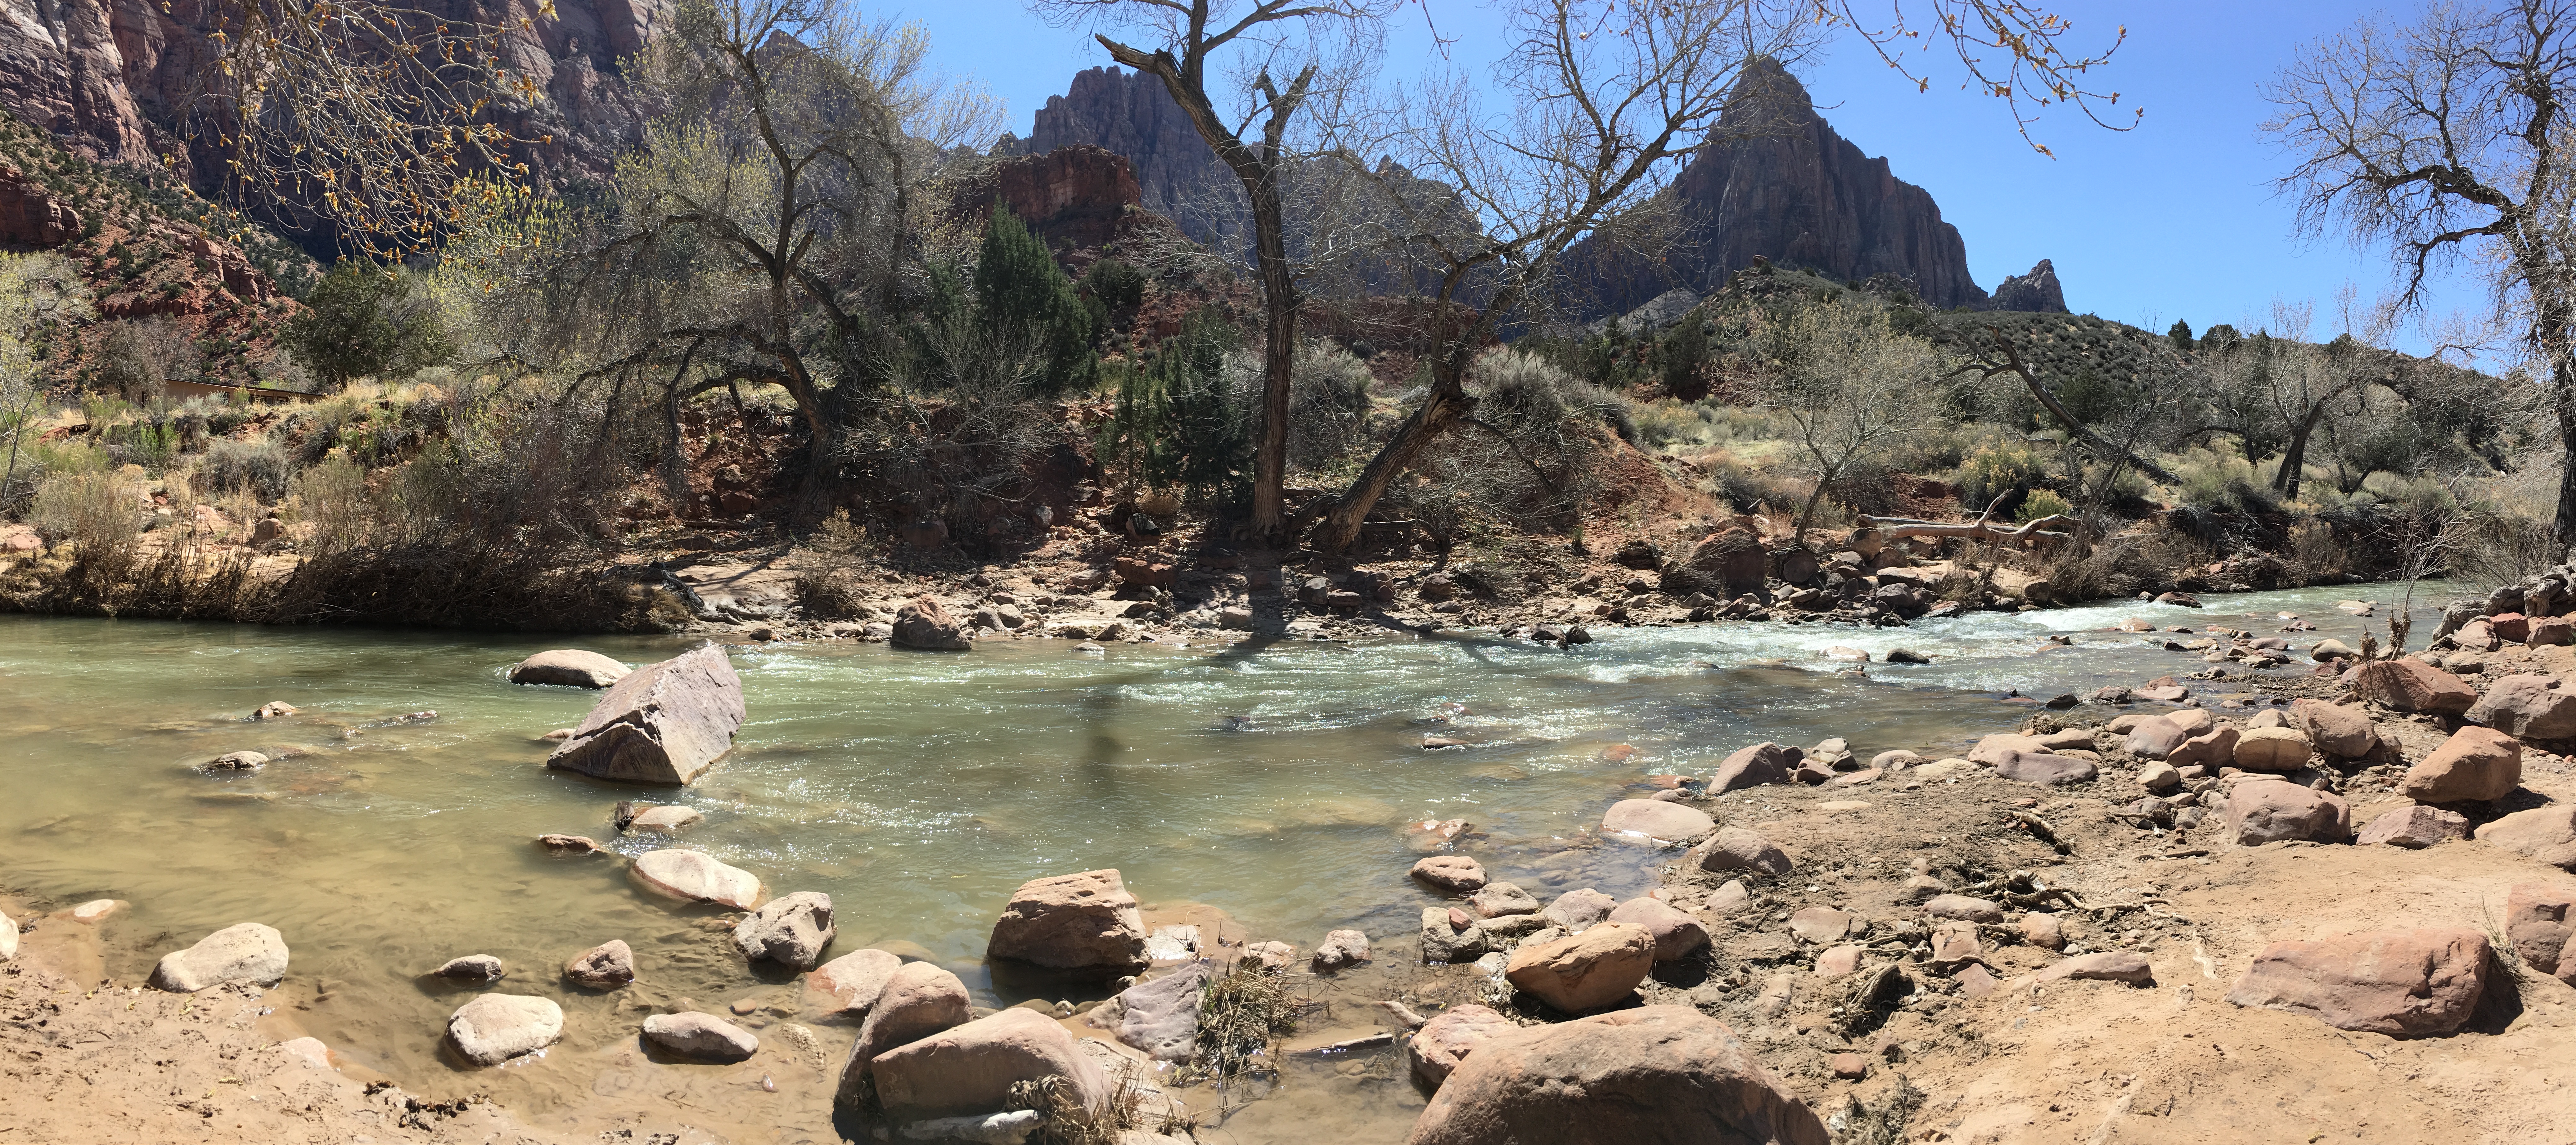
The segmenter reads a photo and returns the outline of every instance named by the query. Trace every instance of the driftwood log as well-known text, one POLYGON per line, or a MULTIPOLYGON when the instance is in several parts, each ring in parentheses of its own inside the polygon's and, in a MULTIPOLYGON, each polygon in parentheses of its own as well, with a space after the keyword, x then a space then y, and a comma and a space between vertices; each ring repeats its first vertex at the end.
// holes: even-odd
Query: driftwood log
POLYGON ((1989 514, 1973 521, 1944 523, 1902 518, 1860 516, 1856 522, 1860 528, 1878 530, 1890 537, 1909 536, 1935 538, 1964 537, 1983 541, 2028 539, 2038 537, 2063 538, 2080 523, 2075 517, 2059 514, 2036 519, 2018 526, 1995 525, 1989 514))

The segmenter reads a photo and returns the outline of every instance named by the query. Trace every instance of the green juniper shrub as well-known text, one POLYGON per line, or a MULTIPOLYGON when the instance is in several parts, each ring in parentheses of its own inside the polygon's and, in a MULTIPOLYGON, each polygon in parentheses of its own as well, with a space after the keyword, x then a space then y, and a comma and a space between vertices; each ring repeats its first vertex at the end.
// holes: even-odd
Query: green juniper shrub
POLYGON ((1093 347, 1100 322, 1052 257, 1041 238, 1026 228, 1007 208, 997 203, 984 237, 974 275, 977 323, 986 336, 1024 349, 1041 360, 1032 374, 1032 388, 1042 396, 1054 397, 1090 390, 1097 380, 1097 357, 1093 347))
POLYGON ((1251 410, 1230 386, 1224 359, 1236 341, 1236 333, 1215 307, 1203 307, 1186 318, 1179 333, 1164 342, 1145 365, 1121 368, 1114 416, 1101 432, 1099 454, 1123 463, 1132 477, 1151 487, 1180 486, 1191 499, 1232 505, 1246 497, 1253 446, 1251 410))
POLYGON ((1698 401, 1708 396, 1709 384, 1704 371, 1711 355, 1705 321, 1695 312, 1676 324, 1656 345, 1657 365, 1664 390, 1670 396, 1686 402, 1698 401))
POLYGON ((1131 312, 1141 305, 1146 287, 1146 275, 1132 264, 1116 258, 1103 258, 1094 264, 1083 279, 1083 288, 1111 313, 1131 312))
POLYGON ((416 292, 412 278, 362 263, 344 262, 322 277, 305 298, 306 309, 287 324, 281 340, 330 391, 343 388, 352 380, 381 373, 407 374, 453 357, 456 348, 424 292, 416 292))

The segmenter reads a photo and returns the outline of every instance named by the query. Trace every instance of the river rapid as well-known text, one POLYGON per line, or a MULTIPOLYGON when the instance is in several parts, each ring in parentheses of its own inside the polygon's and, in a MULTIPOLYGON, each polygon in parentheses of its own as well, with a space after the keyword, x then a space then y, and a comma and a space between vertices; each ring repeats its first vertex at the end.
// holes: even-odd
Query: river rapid
MULTIPOLYGON (((1893 747, 1946 756, 2028 714, 2002 697, 2082 692, 2205 667, 2145 636, 2110 630, 2123 618, 2275 631, 2285 610, 2318 624, 2293 644, 2331 636, 2356 645, 2366 623, 2333 608, 2342 599, 2390 600, 2392 585, 2206 597, 2204 610, 2138 603, 1946 619, 1893 629, 1765 623, 1594 631, 1595 642, 1566 651, 1474 633, 1343 643, 1116 645, 1092 655, 1059 640, 994 641, 963 655, 838 643, 735 647, 751 715, 731 754, 692 789, 625 789, 543 769, 545 731, 578 723, 596 693, 507 683, 509 664, 544 647, 584 647, 639 664, 689 646, 675 639, 572 638, 0 616, 0 892, 61 906, 103 897, 132 904, 110 922, 106 972, 139 982, 158 956, 236 921, 263 921, 284 931, 302 989, 296 1022, 350 1061, 418 1086, 456 1069, 437 1052, 445 1017, 464 996, 420 976, 455 955, 494 953, 512 968, 503 988, 562 1000, 572 1045, 631 1039, 633 1016, 559 982, 564 960, 611 937, 627 939, 658 995, 711 1008, 789 979, 745 970, 701 911, 648 899, 611 862, 551 857, 531 842, 541 832, 587 834, 630 856, 671 840, 617 835, 609 811, 620 798, 683 803, 707 816, 678 840, 761 876, 771 892, 826 891, 837 904, 840 953, 880 941, 958 970, 987 1006, 1030 997, 979 962, 991 923, 1017 885, 1036 876, 1114 866, 1149 907, 1201 903, 1229 914, 1253 937, 1312 947, 1329 928, 1359 926, 1400 958, 1428 896, 1408 882, 1410 823, 1464 818, 1489 835, 1469 851, 1541 897, 1588 885, 1623 898, 1649 887, 1663 856, 1629 847, 1574 847, 1605 807, 1652 773, 1700 774, 1744 743, 1846 737, 1862 757, 1893 747), (1862 675, 1820 653, 1832 646, 1925 652, 1931 665, 1870 664, 1862 675), (215 779, 190 766, 241 749, 281 757, 258 774, 215 779), (252 709, 280 699, 302 710, 286 721, 246 722, 252 709), (1471 741, 1471 747, 1424 751, 1426 734, 1471 741)), ((2419 592, 2419 644, 2451 588, 2419 592)))

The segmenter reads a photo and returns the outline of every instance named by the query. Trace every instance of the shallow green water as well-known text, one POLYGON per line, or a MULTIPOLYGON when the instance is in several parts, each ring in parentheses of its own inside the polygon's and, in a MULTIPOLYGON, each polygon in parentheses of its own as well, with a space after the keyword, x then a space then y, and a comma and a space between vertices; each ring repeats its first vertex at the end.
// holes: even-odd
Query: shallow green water
MULTIPOLYGON (((1205 902, 1239 918, 1254 935, 1310 946, 1330 927, 1357 925, 1386 940, 1409 935, 1426 896, 1407 883, 1408 822, 1465 817, 1491 836, 1466 850, 1543 897, 1587 884, 1623 897, 1648 885, 1656 854, 1626 846, 1567 848, 1627 786, 1655 772, 1699 773, 1745 742, 1847 736, 1861 755, 1899 746, 1938 755, 2022 718, 1999 694, 2078 692, 2203 666, 2106 628, 2126 616, 2273 630, 2280 610, 2303 612, 2327 634, 2355 642, 2363 624, 2332 609, 2347 589, 2208 598, 2205 612, 2138 605, 1971 617, 1888 630, 1769 624, 1602 632, 1571 652, 1480 637, 1176 648, 1124 645, 1087 657, 1062 641, 998 642, 959 656, 834 643, 735 649, 751 716, 728 759, 683 793, 620 788, 542 769, 544 731, 577 723, 594 694, 508 684, 506 666, 532 651, 570 644, 642 663, 686 646, 667 640, 555 639, 0 616, 0 890, 54 900, 129 899, 109 969, 140 976, 154 956, 238 920, 277 925, 293 947, 293 974, 324 996, 303 1021, 349 1056, 398 1075, 433 1068, 439 1026, 458 999, 414 977, 454 955, 491 952, 514 966, 510 988, 563 996, 554 970, 574 952, 616 936, 631 942, 646 978, 712 1006, 760 984, 690 912, 644 897, 611 862, 549 857, 529 842, 546 831, 615 839, 608 811, 621 797, 687 803, 708 816, 682 840, 761 876, 772 892, 823 890, 836 900, 843 950, 886 939, 918 943, 997 1003, 1017 1001, 977 964, 993 918, 1019 882, 1041 875, 1116 866, 1147 903, 1205 902), (1871 665, 1864 679, 1817 655, 1834 644, 1931 653, 1932 666, 1871 665), (252 777, 211 779, 188 765, 246 748, 285 757, 252 777), (253 724, 242 717, 271 699, 302 708, 298 718, 253 724), (1465 750, 1421 751, 1426 733, 1481 740, 1465 750), (2052 631, 2081 632, 2075 648, 2044 646, 2052 631), (1619 742, 1638 750, 1622 763, 1602 756, 1619 742)), ((666 842, 649 834, 611 843, 630 855, 666 842)))

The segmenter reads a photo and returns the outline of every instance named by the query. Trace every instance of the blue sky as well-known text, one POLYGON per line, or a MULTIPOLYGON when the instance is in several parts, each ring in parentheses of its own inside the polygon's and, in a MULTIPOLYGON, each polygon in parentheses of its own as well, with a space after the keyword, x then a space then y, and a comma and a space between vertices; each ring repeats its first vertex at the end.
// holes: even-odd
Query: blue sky
MULTIPOLYGON (((2293 205, 2272 189, 2288 162, 2257 130, 2271 110, 2260 89, 2301 46, 2348 26, 2366 7, 2335 3, 2104 2, 2069 0, 2056 8, 2075 22, 2075 42, 2105 42, 2124 21, 2130 35, 2098 82, 2148 113, 2139 128, 2114 134, 2060 109, 2048 110, 2033 131, 2058 157, 2039 157, 2022 141, 2004 107, 1993 99, 1958 91, 1958 64, 1932 57, 1928 95, 1889 71, 1866 46, 1847 39, 1801 73, 1823 114, 1839 133, 1870 155, 1888 157, 1896 177, 1927 188, 1963 236, 1974 276, 1987 287, 2053 258, 2072 310, 2130 322, 2263 325, 2276 298, 2310 301, 2325 334, 2339 288, 2350 282, 2369 300, 2393 283, 2385 252, 2357 250, 2338 236, 2304 240, 2294 233, 2293 205)), ((1010 128, 1022 134, 1047 96, 1063 92, 1074 70, 1108 63, 1099 46, 1078 34, 1049 27, 1012 0, 907 1, 893 10, 927 28, 939 67, 977 80, 1007 103, 1010 128)), ((1430 0, 1444 33, 1461 36, 1460 60, 1475 60, 1486 9, 1460 0, 1430 0)), ((1428 48, 1415 15, 1390 43, 1390 68, 1424 58, 1428 48)), ((2482 288, 2462 280, 2436 293, 2434 309, 2476 309, 2487 300, 2482 288)), ((2396 341, 2419 350, 2424 340, 2410 332, 2396 341)))

